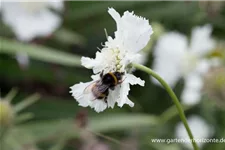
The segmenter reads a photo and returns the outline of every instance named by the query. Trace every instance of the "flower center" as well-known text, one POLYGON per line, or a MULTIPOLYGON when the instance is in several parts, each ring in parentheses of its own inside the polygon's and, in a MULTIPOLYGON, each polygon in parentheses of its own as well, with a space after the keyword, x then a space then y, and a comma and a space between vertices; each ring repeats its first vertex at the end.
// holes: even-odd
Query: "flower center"
POLYGON ((195 69, 197 65, 198 61, 198 60, 197 56, 190 52, 188 52, 183 56, 182 60, 181 67, 183 75, 186 75, 195 69))
POLYGON ((116 71, 121 71, 122 66, 121 63, 122 58, 121 58, 119 49, 112 49, 113 53, 115 58, 114 57, 115 61, 115 65, 116 71))
POLYGON ((39 11, 43 9, 47 6, 47 2, 21 2, 20 4, 25 11, 32 14, 38 13, 39 11))

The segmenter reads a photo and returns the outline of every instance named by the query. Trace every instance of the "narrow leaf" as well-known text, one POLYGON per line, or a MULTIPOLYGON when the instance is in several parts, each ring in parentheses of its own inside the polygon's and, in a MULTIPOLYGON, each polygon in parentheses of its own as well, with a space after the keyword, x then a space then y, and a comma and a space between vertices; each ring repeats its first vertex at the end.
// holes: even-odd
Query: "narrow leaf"
POLYGON ((4 99, 5 99, 9 102, 13 101, 12 100, 16 95, 18 91, 18 89, 16 88, 12 88, 14 89, 10 89, 12 90, 6 95, 4 99))
POLYGON ((34 94, 32 95, 24 100, 23 100, 19 103, 14 106, 14 111, 17 113, 31 105, 37 101, 40 97, 40 95, 38 94, 34 94))
POLYGON ((0 53, 15 54, 19 52, 23 52, 28 54, 27 55, 35 59, 41 60, 42 61, 54 63, 69 66, 81 66, 80 61, 80 57, 73 54, 66 53, 52 48, 48 48, 43 46, 32 44, 26 44, 18 42, 19 41, 11 40, 0 37, 1 44, 0 49, 0 53))

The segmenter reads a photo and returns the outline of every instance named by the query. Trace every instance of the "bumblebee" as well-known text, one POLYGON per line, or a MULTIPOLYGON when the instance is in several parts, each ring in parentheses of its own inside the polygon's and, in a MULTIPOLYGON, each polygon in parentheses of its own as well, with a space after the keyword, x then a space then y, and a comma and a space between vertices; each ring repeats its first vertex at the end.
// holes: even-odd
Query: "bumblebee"
POLYGON ((109 93, 109 89, 114 90, 117 85, 122 83, 122 78, 124 74, 124 72, 110 72, 103 75, 103 71, 100 75, 101 80, 98 80, 90 85, 85 89, 85 93, 87 93, 92 92, 93 98, 94 96, 93 100, 97 99, 101 99, 105 101, 107 104, 107 97, 109 93))

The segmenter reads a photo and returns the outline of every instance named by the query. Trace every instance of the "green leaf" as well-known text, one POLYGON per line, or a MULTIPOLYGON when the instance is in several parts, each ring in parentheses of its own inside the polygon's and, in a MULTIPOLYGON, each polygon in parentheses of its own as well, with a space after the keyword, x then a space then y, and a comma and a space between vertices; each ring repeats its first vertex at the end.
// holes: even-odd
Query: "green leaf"
MULTIPOLYGON (((150 127, 158 124, 158 119, 154 116, 142 114, 112 114, 110 115, 101 115, 91 118, 87 128, 91 131, 96 132, 104 132, 124 130, 131 130, 134 128, 150 127)), ((26 130, 25 129, 34 135, 36 140, 45 139, 51 137, 57 138, 57 139, 62 137, 57 135, 64 135, 62 136, 77 137, 78 135, 74 119, 70 118, 72 119, 64 119, 49 121, 45 121, 30 123, 23 125, 21 125, 17 128, 26 130)))
POLYGON ((89 127, 92 131, 99 132, 111 131, 126 130, 132 129, 137 127, 137 128, 153 126, 158 124, 158 118, 155 116, 148 115, 142 114, 112 114, 108 115, 100 115, 91 119, 89 126, 89 127))
POLYGON ((19 103, 15 105, 13 110, 17 113, 31 105, 37 101, 40 97, 40 95, 38 94, 34 94, 32 95, 24 100, 23 100, 19 103))
POLYGON ((46 47, 33 44, 26 44, 18 42, 19 41, 11 40, 0 37, 1 44, 0 47, 0 53, 15 54, 19 52, 23 52, 25 53, 32 58, 37 59, 42 61, 54 63, 69 66, 81 66, 80 62, 80 58, 79 56, 63 52, 52 48, 48 48, 46 47))
POLYGON ((77 33, 73 31, 71 31, 67 29, 62 28, 62 29, 57 30, 53 35, 53 36, 56 40, 65 44, 76 44, 82 46, 86 43, 86 39, 85 41, 84 37, 77 33))
POLYGON ((4 99, 5 99, 10 102, 11 102, 14 97, 15 97, 18 92, 18 89, 16 88, 12 88, 14 89, 11 89, 9 93, 6 95, 4 99))
POLYGON ((66 136, 66 134, 70 135, 70 137, 76 137, 77 135, 77 133, 75 129, 75 123, 73 119, 59 119, 61 120, 43 121, 30 123, 24 124, 17 126, 17 129, 20 130, 25 130, 34 136, 34 139, 36 142, 44 140, 50 138, 56 140, 58 140, 62 138, 62 136, 66 136))
POLYGON ((23 114, 22 114, 16 117, 15 120, 16 125, 17 124, 28 120, 33 118, 34 116, 34 114, 32 113, 25 113, 23 114))

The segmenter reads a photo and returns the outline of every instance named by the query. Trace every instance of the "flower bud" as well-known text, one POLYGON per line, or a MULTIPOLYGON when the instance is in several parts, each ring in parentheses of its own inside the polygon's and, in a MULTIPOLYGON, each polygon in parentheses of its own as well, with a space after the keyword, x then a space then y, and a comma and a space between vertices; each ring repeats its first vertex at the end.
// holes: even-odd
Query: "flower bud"
POLYGON ((11 125, 13 121, 14 115, 12 107, 8 101, 0 100, 0 126, 4 127, 9 126, 11 125))

